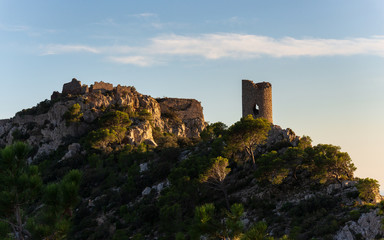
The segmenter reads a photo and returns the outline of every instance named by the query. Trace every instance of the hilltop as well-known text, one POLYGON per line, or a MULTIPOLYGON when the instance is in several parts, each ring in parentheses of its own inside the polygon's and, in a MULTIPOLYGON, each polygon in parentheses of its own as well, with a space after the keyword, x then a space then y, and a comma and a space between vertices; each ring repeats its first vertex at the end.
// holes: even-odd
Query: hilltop
POLYGON ((229 127, 222 123, 207 124, 204 119, 203 109, 200 102, 194 99, 172 98, 154 98, 140 93, 132 86, 114 86, 108 83, 96 82, 90 87, 75 79, 64 85, 61 92, 54 92, 49 100, 42 101, 33 108, 20 111, 13 118, 0 121, 1 170, 0 176, 10 176, 7 184, 18 186, 18 181, 9 179, 20 179, 24 188, 9 188, 3 184, 0 200, 9 210, 0 212, 0 236, 4 239, 244 239, 377 239, 384 236, 382 228, 383 207, 377 181, 372 179, 360 179, 353 176, 355 168, 348 154, 343 152, 336 146, 321 144, 312 147, 310 136, 297 136, 292 129, 284 129, 261 118, 245 117, 229 127), (15 205, 10 199, 26 189, 28 193, 25 201, 15 205), (14 165, 5 159, 25 161, 25 165, 14 165), (29 150, 23 155, 14 154, 21 149, 29 150), (13 210, 16 205, 22 209, 15 215, 13 210), (19 176, 9 175, 12 171, 19 172, 19 176))

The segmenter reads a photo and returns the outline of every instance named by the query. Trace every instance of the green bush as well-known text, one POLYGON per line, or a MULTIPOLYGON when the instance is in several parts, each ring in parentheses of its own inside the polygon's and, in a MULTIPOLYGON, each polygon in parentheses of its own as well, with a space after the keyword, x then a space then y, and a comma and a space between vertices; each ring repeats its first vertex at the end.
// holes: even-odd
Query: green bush
POLYGON ((350 219, 354 221, 356 221, 360 218, 361 214, 359 210, 351 210, 349 213, 350 219))
POLYGON ((88 141, 91 147, 95 149, 106 151, 108 150, 108 146, 112 143, 114 143, 118 141, 117 134, 114 130, 108 129, 99 129, 97 130, 91 131, 88 135, 88 141))
POLYGON ((64 115, 64 119, 66 120, 67 125, 71 123, 78 122, 82 121, 83 113, 81 113, 81 106, 77 103, 73 105, 72 105, 64 115))
POLYGON ((357 186, 356 186, 359 192, 359 198, 364 201, 369 202, 367 203, 375 202, 376 196, 379 192, 379 186, 380 186, 377 180, 369 178, 365 178, 363 179, 359 179, 357 186))
POLYGON ((116 127, 114 126, 126 127, 130 126, 132 123, 132 122, 129 118, 129 117, 128 113, 120 111, 111 111, 109 112, 108 112, 101 117, 99 122, 101 127, 116 127))
POLYGON ((170 110, 166 112, 162 112, 161 115, 162 118, 166 118, 170 120, 171 122, 176 123, 177 123, 181 124, 182 122, 182 121, 175 111, 170 110))
POLYGON ((12 132, 13 142, 22 141, 24 141, 28 139, 29 138, 29 134, 28 133, 24 133, 20 130, 18 129, 16 129, 12 132))
POLYGON ((148 109, 143 109, 139 111, 138 114, 138 118, 141 120, 152 120, 152 115, 149 111, 148 109))

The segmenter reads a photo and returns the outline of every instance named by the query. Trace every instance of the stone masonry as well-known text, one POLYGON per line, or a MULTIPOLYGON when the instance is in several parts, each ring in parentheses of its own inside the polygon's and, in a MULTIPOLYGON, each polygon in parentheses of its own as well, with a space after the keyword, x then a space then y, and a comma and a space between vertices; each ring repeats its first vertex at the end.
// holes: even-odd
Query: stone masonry
POLYGON ((62 94, 65 96, 70 94, 73 95, 78 95, 82 93, 82 86, 80 81, 79 81, 75 78, 73 78, 71 82, 67 83, 66 82, 63 86, 62 94))
POLYGON ((269 122, 273 123, 272 110, 272 85, 268 82, 255 83, 249 80, 242 80, 242 112, 244 117, 250 114, 255 118, 266 118, 269 122))
MULTIPOLYGON (((83 94, 88 92, 88 86, 86 85, 82 85, 80 80, 79 82, 76 78, 73 78, 72 81, 63 85, 62 95, 64 96, 71 95, 78 95, 83 94)), ((60 97, 60 96, 61 95, 56 92, 54 92, 51 97, 51 99, 56 99, 60 97)))
POLYGON ((113 84, 109 83, 106 83, 102 81, 98 82, 95 82, 92 86, 91 84, 90 91, 91 92, 96 92, 98 91, 104 93, 107 91, 112 91, 114 89, 113 84))

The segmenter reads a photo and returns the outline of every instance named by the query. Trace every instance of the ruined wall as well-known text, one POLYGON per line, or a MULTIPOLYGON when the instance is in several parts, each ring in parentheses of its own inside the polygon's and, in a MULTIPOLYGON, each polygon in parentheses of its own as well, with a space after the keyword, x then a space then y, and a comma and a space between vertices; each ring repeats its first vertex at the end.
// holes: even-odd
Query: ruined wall
POLYGON ((67 83, 66 82, 63 86, 62 93, 64 96, 71 94, 72 95, 78 95, 82 93, 82 86, 80 81, 79 81, 75 78, 73 78, 71 82, 67 83))
MULTIPOLYGON (((87 85, 83 85, 82 86, 81 81, 79 81, 75 78, 73 78, 72 81, 63 85, 62 94, 63 96, 72 95, 78 95, 88 93, 88 87, 87 85)), ((61 96, 61 94, 57 92, 54 92, 51 96, 51 98, 52 100, 57 99, 61 96)))
POLYGON ((266 119, 273 124, 272 109, 272 88, 271 84, 267 82, 255 83, 249 80, 242 80, 242 112, 244 117, 250 114, 254 116, 254 118, 259 118, 261 117, 266 119))
POLYGON ((184 134, 179 131, 185 131, 185 134, 187 137, 199 137, 200 133, 206 126, 203 113, 203 109, 200 102, 194 99, 168 98, 162 98, 160 99, 156 99, 160 106, 162 119, 164 120, 165 124, 165 128, 171 132, 177 135, 182 134, 180 135, 185 135, 184 134))
POLYGON ((95 82, 93 85, 92 84, 90 88, 90 92, 94 92, 99 91, 103 93, 107 91, 112 91, 114 89, 113 84, 109 83, 106 83, 102 81, 98 82, 95 82))

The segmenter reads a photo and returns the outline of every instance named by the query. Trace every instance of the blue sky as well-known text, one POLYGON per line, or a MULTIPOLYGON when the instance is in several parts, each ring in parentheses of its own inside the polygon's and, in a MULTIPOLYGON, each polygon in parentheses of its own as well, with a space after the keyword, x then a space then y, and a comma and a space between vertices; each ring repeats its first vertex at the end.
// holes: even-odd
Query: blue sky
POLYGON ((384 0, 357 1, 353 0, 291 1, 280 0, 260 1, 60 1, 20 1, 0 0, 0 67, 1 73, 0 118, 11 118, 17 111, 34 106, 74 77, 86 84, 91 84, 95 81, 107 81, 117 85, 134 85, 139 92, 156 97, 174 97, 195 98, 202 102, 206 120, 212 122, 221 121, 229 125, 241 118, 241 79, 249 79, 256 82, 269 81, 273 86, 273 107, 275 124, 291 128, 298 134, 311 136, 315 143, 328 143, 341 146, 343 151, 348 151, 358 169, 357 176, 378 178, 384 187, 384 159, 382 151, 384 131, 384 0))

